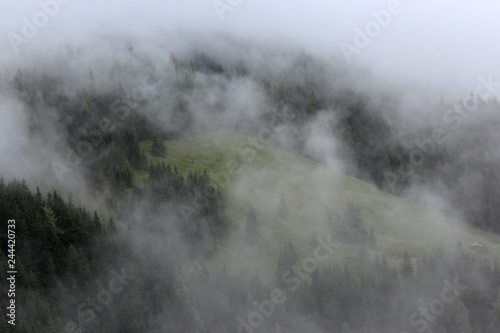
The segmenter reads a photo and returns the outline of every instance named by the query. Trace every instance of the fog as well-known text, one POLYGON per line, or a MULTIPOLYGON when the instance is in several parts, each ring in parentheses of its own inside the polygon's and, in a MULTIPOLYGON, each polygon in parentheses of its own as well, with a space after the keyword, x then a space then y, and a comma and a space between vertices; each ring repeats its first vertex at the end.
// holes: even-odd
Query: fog
MULTIPOLYGON (((236 36, 291 43, 328 58, 344 58, 339 45, 343 42, 353 44, 356 26, 364 29, 366 24, 373 20, 371 12, 388 8, 389 1, 310 1, 306 3, 302 1, 235 1, 236 6, 220 15, 216 11, 212 1, 198 0, 181 3, 177 1, 109 1, 104 4, 97 1, 68 1, 28 43, 21 46, 19 54, 14 54, 7 36, 10 31, 20 35, 24 17, 31 19, 40 9, 39 0, 18 2, 3 0, 0 18, 0 27, 2 60, 22 57, 35 45, 50 45, 50 41, 61 40, 75 42, 89 38, 89 34, 105 35, 115 31, 150 36, 164 30, 188 30, 197 35, 215 32, 236 36)), ((398 85, 409 85, 414 88, 446 94, 464 95, 474 88, 480 75, 500 76, 497 60, 500 53, 498 21, 499 3, 493 0, 469 1, 410 1, 400 0, 399 13, 392 16, 388 25, 382 29, 360 53, 351 58, 355 63, 369 68, 385 78, 393 78, 398 85)))
MULTIPOLYGON (((470 231, 462 221, 435 215, 439 211, 465 220, 469 219, 452 193, 471 193, 462 201, 473 212, 481 211, 483 200, 473 188, 488 181, 469 171, 452 186, 442 181, 420 181, 431 167, 445 174, 449 166, 434 165, 434 151, 451 155, 449 164, 473 163, 486 147, 487 161, 500 161, 495 129, 485 125, 499 124, 494 97, 500 97, 500 3, 496 1, 326 1, 255 0, 227 1, 197 0, 182 2, 172 0, 158 1, 23 1, 3 0, 0 15, 0 157, 0 174, 7 179, 22 178, 46 191, 56 188, 83 204, 107 214, 87 177, 90 172, 86 160, 103 160, 104 152, 74 157, 69 134, 61 124, 73 116, 47 107, 45 73, 52 75, 52 88, 77 102, 82 90, 109 96, 124 90, 127 97, 156 128, 180 139, 190 139, 202 133, 230 129, 249 136, 257 155, 245 155, 243 145, 212 179, 231 178, 226 197, 237 217, 223 245, 228 251, 192 261, 192 252, 213 251, 215 244, 205 239, 196 246, 187 243, 176 227, 185 217, 174 199, 156 207, 147 196, 124 210, 120 226, 134 254, 129 261, 141 267, 157 266, 144 280, 164 279, 174 283, 182 301, 237 324, 237 315, 246 318, 254 309, 243 304, 233 307, 234 289, 214 288, 213 284, 238 279, 251 286, 247 301, 263 302, 275 285, 274 267, 287 238, 305 244, 313 234, 325 238, 330 231, 324 222, 334 214, 348 214, 350 200, 358 200, 364 218, 377 227, 376 235, 385 241, 385 227, 404 232, 414 222, 402 215, 398 224, 392 222, 399 210, 412 211, 414 201, 429 209, 427 224, 439 235, 452 234, 445 244, 454 243, 470 231), (410 170, 402 171, 395 178, 409 185, 399 192, 366 169, 359 165, 377 162, 375 148, 382 145, 409 150, 410 170), (356 160, 356 147, 346 143, 352 134, 341 132, 353 105, 367 109, 367 119, 380 121, 381 131, 370 138, 363 154, 366 160, 356 160), (287 104, 274 101, 265 84, 270 83, 285 87, 292 82, 297 92, 326 107, 299 121, 287 104), (490 112, 446 113, 440 107, 478 95, 478 85, 483 93, 478 98, 490 112), (19 67, 28 81, 39 85, 41 91, 28 102, 10 86, 19 67), (375 187, 393 192, 412 201, 397 201, 402 206, 379 213, 375 208, 384 204, 375 187), (231 74, 218 75, 205 68, 194 70, 188 62, 203 53, 231 74), (259 237, 245 235, 245 219, 249 210, 254 210, 260 225, 259 237), (316 161, 312 167, 293 166, 295 152, 316 161), (308 223, 289 225, 281 215, 289 214, 308 223), (372 183, 374 187, 363 187, 352 178, 340 178, 345 173, 372 183), (262 279, 265 288, 254 287, 254 277, 262 279), (274 212, 286 200, 286 214, 274 212), (62 177, 53 165, 65 164, 62 177), (439 128, 446 140, 434 134, 439 128), (46 7, 51 15, 39 14, 46 7), (274 193, 265 192, 271 185, 274 193)), ((289 292, 286 309, 261 327, 262 332, 286 332, 276 320, 309 332, 322 332, 322 318, 313 318, 294 306, 294 300, 310 291, 304 285, 296 294, 289 292)), ((442 279, 448 273, 447 266, 424 278, 439 296, 442 279)), ((401 292, 387 297, 394 314, 401 299, 414 300, 401 292)), ((299 246, 297 260, 310 257, 314 246, 299 246)), ((155 327, 169 330, 171 322, 159 320, 155 327)), ((321 278, 313 274, 302 279, 308 283, 321 278)), ((474 277, 482 287, 483 272, 474 277)), ((408 292, 417 300, 418 289, 408 292)), ((205 332, 200 321, 196 332, 205 332)))

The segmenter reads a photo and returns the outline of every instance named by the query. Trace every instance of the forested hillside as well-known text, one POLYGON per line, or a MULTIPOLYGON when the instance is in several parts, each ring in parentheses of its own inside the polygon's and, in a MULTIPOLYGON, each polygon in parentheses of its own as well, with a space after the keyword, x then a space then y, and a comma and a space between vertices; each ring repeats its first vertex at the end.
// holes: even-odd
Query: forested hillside
MULTIPOLYGON (((398 93, 387 91, 368 92, 352 83, 355 72, 346 72, 303 53, 292 55, 290 63, 280 71, 266 71, 265 65, 259 62, 247 67, 245 57, 224 61, 197 51, 180 58, 172 54, 160 63, 152 63, 148 55, 133 53, 133 49, 111 68, 111 73, 118 81, 115 86, 105 86, 106 92, 97 93, 98 82, 92 69, 81 78, 84 88, 69 100, 62 77, 48 73, 25 74, 18 69, 12 84, 25 103, 32 109, 32 127, 43 126, 40 117, 51 117, 42 110, 55 109, 53 116, 65 126, 67 145, 87 164, 97 171, 92 179, 99 182, 99 173, 113 173, 116 187, 131 186, 131 171, 123 157, 128 157, 131 168, 146 170, 146 163, 139 149, 139 141, 176 138, 207 128, 231 128, 249 135, 267 137, 269 128, 280 128, 280 135, 272 134, 272 141, 305 156, 326 163, 325 155, 333 155, 342 160, 344 172, 367 181, 386 191, 401 195, 416 187, 424 187, 446 196, 455 212, 472 224, 491 231, 500 232, 500 194, 498 190, 499 173, 493 166, 498 162, 495 131, 500 104, 491 94, 483 94, 459 101, 429 101, 422 98, 414 108, 418 108, 417 120, 403 118, 398 110, 408 107, 406 99, 415 97, 402 90, 398 93), (335 142, 321 154, 310 148, 311 130, 325 139, 335 142), (231 101, 231 94, 238 95, 247 85, 254 97, 254 101, 231 101), (119 78, 130 81, 129 77, 118 71, 135 74, 143 81, 135 85, 129 81, 129 90, 125 91, 119 78), (126 148, 117 149, 108 144, 117 135, 126 148), (168 119, 165 126, 154 125, 156 121, 168 119), (130 61, 133 68, 127 69, 122 61, 130 61), (258 109, 247 115, 242 108, 258 109), (487 123, 492 130, 483 130, 487 123)), ((368 75, 365 85, 377 83, 368 75)))
MULTIPOLYGON (((405 96, 379 89, 371 92, 352 83, 357 74, 334 66, 301 52, 288 54, 284 68, 268 68, 265 51, 254 59, 243 56, 232 58, 198 50, 176 54, 165 49, 160 61, 129 46, 118 49, 118 56, 110 64, 81 69, 76 66, 78 55, 59 65, 74 74, 25 68, 11 72, 4 89, 21 103, 31 145, 51 143, 50 158, 34 160, 50 166, 47 178, 0 179, 0 228, 7 231, 9 219, 16 220, 17 326, 9 325, 5 316, 0 317, 1 332, 283 332, 469 332, 496 333, 500 324, 500 199, 494 130, 484 132, 483 122, 497 123, 493 116, 500 108, 497 99, 479 100, 476 112, 488 115, 457 126, 466 104, 447 112, 452 103, 422 101, 419 106, 447 113, 443 125, 448 140, 437 143, 431 140, 435 127, 423 116, 414 127, 397 112, 405 106, 405 96), (411 195, 416 187, 446 194, 450 207, 423 206, 411 195), (84 193, 86 200, 74 199, 75 193, 84 193), (486 244, 479 249, 471 244, 486 244)), ((7 262, 10 253, 6 237, 0 239, 2 264, 7 262)), ((7 268, 0 271, 1 290, 8 290, 7 268)), ((367 75, 365 85, 376 82, 367 75)))

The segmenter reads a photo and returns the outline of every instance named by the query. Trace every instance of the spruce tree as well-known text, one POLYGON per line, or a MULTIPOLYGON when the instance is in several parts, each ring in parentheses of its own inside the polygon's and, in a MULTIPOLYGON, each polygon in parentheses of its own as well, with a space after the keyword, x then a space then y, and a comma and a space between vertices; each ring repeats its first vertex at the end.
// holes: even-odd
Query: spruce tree
POLYGON ((250 206, 247 217, 246 221, 245 230, 245 237, 246 241, 250 244, 254 244, 257 240, 259 233, 258 226, 253 208, 254 207, 250 206))
POLYGON ((159 134, 155 133, 152 138, 152 155, 154 156, 161 157, 165 157, 166 153, 166 150, 163 139, 159 134))

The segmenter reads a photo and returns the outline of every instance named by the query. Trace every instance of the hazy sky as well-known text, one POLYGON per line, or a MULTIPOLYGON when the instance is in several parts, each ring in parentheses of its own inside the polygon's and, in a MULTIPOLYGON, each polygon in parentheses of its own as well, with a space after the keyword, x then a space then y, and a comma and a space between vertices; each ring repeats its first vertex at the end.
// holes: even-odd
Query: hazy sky
MULTIPOLYGON (((105 33, 116 31, 150 34, 159 29, 187 29, 202 33, 214 31, 240 36, 252 36, 291 41, 311 52, 335 59, 334 54, 347 63, 339 45, 344 41, 354 46, 355 28, 364 29, 373 20, 372 11, 386 10, 392 1, 384 0, 361 1, 333 0, 219 0, 224 4, 231 3, 236 4, 232 10, 225 13, 222 21, 215 9, 213 0, 164 0, 160 1, 148 0, 109 1, 85 0, 0 0, 3 9, 0 13, 0 49, 3 62, 12 57, 20 57, 32 47, 48 45, 47 40, 54 39, 75 42, 82 38, 88 38, 90 31, 105 33), (43 25, 29 43, 20 45, 18 54, 14 53, 9 41, 9 32, 23 37, 24 17, 32 23, 37 18, 43 25), (49 18, 45 25, 43 14, 37 16, 41 9, 41 3, 49 3, 54 1, 64 2, 54 16, 49 18)), ((383 76, 434 87, 462 94, 473 89, 477 85, 478 77, 491 75, 500 82, 500 0, 443 0, 439 1, 421 0, 401 0, 399 13, 391 15, 390 22, 371 38, 369 45, 350 58, 354 63, 366 65, 383 76)))

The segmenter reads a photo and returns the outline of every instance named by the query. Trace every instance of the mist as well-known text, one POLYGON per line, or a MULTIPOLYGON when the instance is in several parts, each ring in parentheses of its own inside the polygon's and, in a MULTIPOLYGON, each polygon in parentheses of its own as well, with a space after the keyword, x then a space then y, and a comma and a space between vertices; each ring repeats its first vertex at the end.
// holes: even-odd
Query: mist
MULTIPOLYGON (((444 302, 437 321, 418 316, 421 307, 433 305, 459 274, 465 280, 467 297, 493 304, 499 284, 491 272, 498 272, 498 202, 496 166, 500 160, 497 132, 500 89, 500 26, 498 1, 359 1, 351 4, 343 1, 193 1, 184 4, 171 0, 117 2, 44 0, 22 2, 4 1, 0 19, 0 88, 0 175, 5 179, 25 179, 33 192, 38 186, 44 194, 53 191, 117 224, 117 233, 104 238, 130 251, 108 267, 125 267, 133 273, 124 299, 135 300, 142 293, 156 313, 140 312, 152 333, 190 330, 194 332, 383 332, 402 329, 421 332, 457 321, 462 333, 479 326, 476 315, 470 322, 461 288, 454 290, 457 302, 444 302), (157 140, 168 140, 167 155, 175 156, 177 163, 161 170, 161 160, 148 156, 145 166, 134 167, 133 181, 122 189, 99 172, 108 161, 123 157, 109 144, 134 124, 141 128, 135 134, 142 153, 157 140), (388 306, 378 318, 362 318, 347 310, 346 299, 368 308, 369 296, 359 291, 369 285, 387 289, 387 297, 375 307, 388 306), (487 269, 464 273, 461 260, 477 268, 469 259, 485 260, 487 269), (490 240, 485 258, 469 249, 472 242, 490 240), (332 302, 314 303, 322 289, 340 297, 332 302), (177 167, 195 191, 176 179, 177 167), (350 328, 349 323, 365 322, 367 326, 350 328), (139 187, 138 170, 147 175, 139 187), (154 295, 173 295, 171 300, 157 299, 154 295), (163 179, 162 172, 174 179, 171 184, 163 179), (319 250, 326 252, 324 261, 318 258, 319 250), (328 279, 345 283, 331 286, 328 279)), ((84 295, 95 295, 95 286, 79 286, 77 294, 65 285, 50 287, 50 294, 62 294, 73 314, 57 320, 53 327, 69 332, 84 295)), ((108 307, 114 330, 129 311, 112 302, 108 307)), ((81 330, 94 329, 108 320, 101 314, 81 330)), ((110 279, 110 270, 95 275, 100 284, 110 279)))
MULTIPOLYGON (((271 4, 264 1, 236 1, 234 6, 219 16, 212 1, 193 1, 188 4, 171 1, 158 2, 154 1, 141 2, 129 1, 125 6, 118 2, 109 2, 105 5, 95 2, 61 1, 60 9, 35 36, 19 48, 19 54, 14 54, 8 38, 2 38, 3 60, 16 58, 29 51, 32 45, 48 45, 51 41, 78 41, 88 39, 90 34, 106 35, 113 31, 152 37, 160 30, 189 30, 199 35, 210 31, 244 37, 292 43, 331 59, 337 57, 344 58, 339 45, 343 42, 353 44, 356 26, 362 28, 373 19, 371 12, 386 9, 391 1, 360 1, 350 4, 338 1, 316 1, 305 4, 298 1, 276 1, 271 4)), ((476 84, 477 77, 481 75, 500 75, 496 63, 499 52, 498 45, 494 41, 498 39, 498 3, 494 0, 473 2, 463 1, 443 1, 438 4, 431 1, 399 1, 400 12, 392 17, 389 24, 364 48, 351 59, 360 66, 367 66, 381 76, 393 78, 398 85, 402 84, 440 93, 467 94, 476 84)), ((23 18, 31 19, 40 9, 39 1, 26 1, 22 3, 3 1, 1 34, 7 37, 8 33, 22 34, 23 18)))

